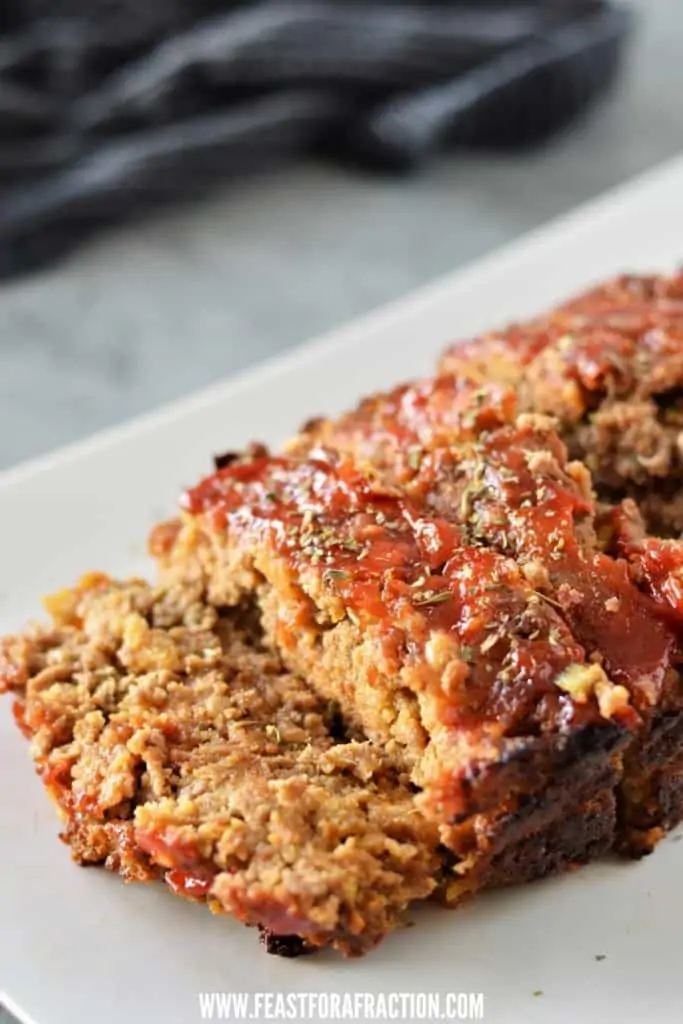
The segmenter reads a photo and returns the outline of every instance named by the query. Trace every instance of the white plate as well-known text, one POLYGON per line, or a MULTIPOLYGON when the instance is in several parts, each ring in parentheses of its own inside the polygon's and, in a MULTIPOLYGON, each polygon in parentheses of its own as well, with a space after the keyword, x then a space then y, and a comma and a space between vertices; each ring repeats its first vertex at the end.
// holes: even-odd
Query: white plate
MULTIPOLYGON (((683 845, 667 839, 654 856, 639 864, 607 863, 526 888, 482 897, 460 912, 420 911, 419 927, 397 934, 364 960, 347 962, 330 955, 288 962, 262 954, 255 933, 170 897, 162 888, 127 886, 101 871, 76 869, 56 837, 57 825, 4 701, 0 706, 0 999, 26 1020, 42 1024, 72 1024, 156 1021, 177 1024, 199 1021, 198 991, 345 992, 483 992, 489 1024, 680 1021, 682 998, 683 845)), ((429 370, 447 340, 537 311, 590 282, 622 270, 672 269, 683 256, 683 160, 679 160, 490 258, 352 326, 170 408, 68 450, 6 473, 0 480, 0 632, 16 626, 38 610, 37 595, 74 580, 84 570, 97 567, 119 574, 145 570, 144 539, 149 525, 172 509, 179 489, 208 469, 211 453, 257 438, 278 442, 311 413, 337 411, 370 390, 429 370)))

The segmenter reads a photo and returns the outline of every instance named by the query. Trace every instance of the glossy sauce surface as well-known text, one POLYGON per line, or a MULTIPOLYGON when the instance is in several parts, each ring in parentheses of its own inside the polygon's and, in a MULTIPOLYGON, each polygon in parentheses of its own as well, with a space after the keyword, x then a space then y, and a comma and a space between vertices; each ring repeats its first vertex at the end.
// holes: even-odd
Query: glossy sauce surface
POLYGON ((578 639, 591 654, 598 654, 608 674, 617 682, 626 684, 646 705, 658 699, 677 648, 677 638, 662 620, 652 600, 634 585, 625 562, 613 559, 596 549, 591 533, 592 505, 571 477, 560 471, 564 452, 557 438, 528 425, 501 430, 481 439, 473 454, 484 467, 482 490, 471 500, 484 540, 511 551, 516 557, 539 564, 547 574, 549 592, 557 599, 564 615, 578 639))
POLYGON ((173 869, 167 872, 164 877, 167 884, 176 895, 180 895, 186 898, 196 900, 203 900, 208 896, 215 878, 215 871, 207 867, 203 869, 198 867, 193 870, 173 869))
MULTIPOLYGON (((360 451, 385 483, 400 484, 407 494, 461 529, 461 543, 496 549, 533 570, 545 599, 554 601, 587 653, 599 658, 613 681, 627 685, 642 708, 658 700, 673 660, 679 658, 677 635, 665 623, 652 597, 663 599, 662 589, 636 587, 625 563, 599 552, 593 530, 594 506, 588 483, 567 472, 565 448, 548 421, 537 417, 501 425, 500 409, 513 409, 497 386, 478 387, 475 382, 457 384, 457 416, 443 413, 443 395, 454 390, 453 377, 425 381, 402 391, 399 412, 394 392, 388 393, 384 404, 380 395, 326 429, 327 443, 352 457, 360 451), (407 471, 403 452, 419 445, 420 457, 407 471), (495 396, 489 417, 483 415, 489 392, 495 396), (386 445, 387 433, 394 431, 394 445, 386 445)), ((674 592, 678 583, 668 573, 666 586, 674 592)))
POLYGON ((585 415, 596 395, 635 395, 646 397, 657 392, 661 375, 658 360, 680 363, 683 371, 683 273, 670 277, 621 277, 574 299, 545 316, 453 346, 442 356, 441 369, 444 373, 466 373, 471 364, 481 368, 491 367, 494 379, 500 374, 511 380, 523 380, 532 364, 537 387, 543 381, 559 394, 572 380, 584 391, 584 403, 574 409, 577 417, 585 415))
POLYGON ((378 484, 359 473, 353 460, 331 456, 304 461, 273 458, 229 467, 213 475, 183 497, 183 508, 201 518, 210 531, 226 532, 234 545, 267 545, 285 559, 296 582, 312 571, 330 596, 340 600, 351 622, 389 637, 400 630, 407 661, 424 662, 434 633, 445 634, 455 645, 428 685, 442 723, 455 727, 476 727, 484 719, 495 720, 505 729, 537 729, 552 722, 564 725, 599 717, 595 703, 576 704, 554 684, 562 670, 585 661, 585 651, 554 606, 528 584, 513 560, 497 551, 468 542, 461 526, 390 486, 378 484), (443 670, 450 661, 461 666, 450 687, 443 687, 443 670))

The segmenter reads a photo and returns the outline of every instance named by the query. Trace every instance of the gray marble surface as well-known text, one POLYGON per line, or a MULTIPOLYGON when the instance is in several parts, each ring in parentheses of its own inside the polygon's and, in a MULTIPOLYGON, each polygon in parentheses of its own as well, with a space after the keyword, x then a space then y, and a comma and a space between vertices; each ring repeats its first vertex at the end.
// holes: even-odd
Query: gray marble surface
POLYGON ((159 220, 107 235, 52 272, 0 289, 0 467, 7 466, 172 399, 355 316, 485 252, 678 152, 683 144, 682 0, 639 0, 641 23, 621 88, 582 125, 539 154, 504 160, 452 156, 415 179, 387 179, 312 165, 231 187, 225 194, 159 220))

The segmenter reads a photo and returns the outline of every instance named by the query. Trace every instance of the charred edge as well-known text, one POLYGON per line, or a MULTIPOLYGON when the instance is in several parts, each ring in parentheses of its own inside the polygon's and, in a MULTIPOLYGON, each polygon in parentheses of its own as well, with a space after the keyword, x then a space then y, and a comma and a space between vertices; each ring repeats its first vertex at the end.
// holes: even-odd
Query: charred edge
POLYGON ((295 958, 315 953, 315 948, 302 937, 294 935, 278 935, 259 925, 259 940, 268 954, 285 958, 295 958))
POLYGON ((470 805, 465 813, 452 819, 450 824, 460 824, 474 813, 484 812, 495 804, 495 797, 502 785, 511 788, 521 787, 520 800, 524 795, 524 789, 529 777, 529 767, 534 764, 541 773, 570 773, 572 769, 591 766, 600 761, 605 761, 626 747, 633 734, 624 727, 610 721, 599 723, 589 723, 566 736, 535 738, 520 741, 514 749, 507 750, 495 764, 483 766, 473 766, 463 782, 463 790, 470 805))
POLYGON ((240 458, 240 453, 231 451, 220 454, 213 455, 213 464, 216 471, 219 471, 228 467, 240 458))
POLYGON ((244 462, 248 462, 269 456, 269 450, 266 445, 260 442, 252 442, 247 445, 242 452, 229 451, 217 454, 213 456, 213 462, 215 470, 219 471, 228 467, 237 461, 244 462))
POLYGON ((494 856, 485 873, 487 886, 495 887, 526 882, 554 874, 570 865, 587 863, 607 853, 613 844, 614 832, 614 799, 612 793, 608 791, 583 808, 578 808, 577 813, 569 814, 545 828, 506 846, 494 856))

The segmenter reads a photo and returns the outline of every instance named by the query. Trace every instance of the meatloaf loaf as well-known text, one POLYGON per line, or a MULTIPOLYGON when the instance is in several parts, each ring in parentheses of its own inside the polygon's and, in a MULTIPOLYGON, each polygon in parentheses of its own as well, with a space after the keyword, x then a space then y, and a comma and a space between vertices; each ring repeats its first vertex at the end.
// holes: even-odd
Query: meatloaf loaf
POLYGON ((529 880, 591 859, 612 848, 638 856, 683 816, 683 687, 680 676, 683 617, 683 492, 678 478, 683 458, 683 276, 617 279, 541 318, 448 350, 438 377, 373 396, 338 420, 313 420, 278 456, 259 446, 223 459, 215 472, 183 496, 180 515, 154 529, 149 545, 160 572, 157 586, 93 575, 47 601, 54 624, 30 627, 0 646, 0 688, 14 692, 16 721, 31 740, 36 765, 64 820, 64 836, 78 862, 104 864, 130 880, 164 879, 173 891, 266 930, 276 951, 333 946, 350 955, 364 952, 402 922, 410 902, 436 896, 451 906, 481 888, 529 880))
POLYGON ((5 640, 0 655, 0 687, 15 693, 15 718, 31 741, 35 762, 64 822, 63 837, 81 864, 104 864, 130 881, 163 877, 175 894, 206 901, 214 912, 229 912, 247 923, 302 938, 309 947, 332 945, 351 955, 363 952, 402 922, 408 903, 431 895, 441 883, 442 859, 436 827, 421 814, 411 785, 378 747, 361 740, 341 741, 329 705, 264 649, 250 617, 218 612, 202 600, 198 586, 153 589, 138 580, 119 584, 94 574, 48 601, 54 622, 5 640))
POLYGON ((365 399, 358 408, 336 420, 314 420, 288 446, 291 453, 333 451, 353 459, 385 484, 396 486, 449 521, 457 522, 473 545, 491 548, 518 561, 533 586, 558 608, 579 641, 616 681, 628 685, 640 679, 634 702, 642 718, 637 740, 630 746, 619 788, 619 825, 616 843, 623 852, 638 853, 648 851, 663 831, 683 817, 683 691, 679 678, 678 636, 683 622, 683 591, 677 588, 683 544, 647 536, 633 502, 609 509, 595 506, 589 474, 582 463, 571 463, 550 419, 537 414, 516 415, 522 402, 517 392, 500 383, 481 384, 478 376, 463 375, 426 380, 365 399), (660 657, 668 647, 670 659, 660 657))
POLYGON ((476 375, 481 381, 495 381, 515 387, 523 409, 547 413, 557 417, 572 458, 580 458, 592 472, 600 498, 613 503, 627 496, 636 500, 652 534, 677 537, 683 530, 683 271, 671 276, 622 276, 580 296, 541 317, 452 346, 441 359, 440 370, 444 373, 476 375))

